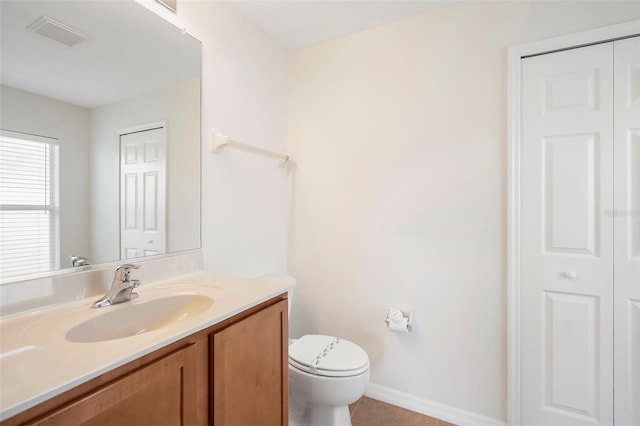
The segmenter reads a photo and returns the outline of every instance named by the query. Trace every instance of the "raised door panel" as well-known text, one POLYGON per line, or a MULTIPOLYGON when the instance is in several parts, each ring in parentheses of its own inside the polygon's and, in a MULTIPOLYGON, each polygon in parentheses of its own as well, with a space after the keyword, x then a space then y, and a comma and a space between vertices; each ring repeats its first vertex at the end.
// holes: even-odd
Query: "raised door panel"
POLYGON ((521 402, 521 424, 526 425, 612 425, 613 419, 613 226, 603 213, 613 207, 613 125, 611 120, 613 108, 613 45, 609 43, 522 59, 522 73, 521 254, 521 402))
POLYGON ((544 177, 543 190, 545 195, 544 204, 544 245, 546 254, 578 254, 596 256, 599 245, 598 239, 599 219, 597 212, 598 195, 597 191, 599 178, 598 174, 599 146, 598 134, 562 135, 544 137, 543 148, 543 159, 544 177))
POLYGON ((70 404, 28 424, 30 425, 47 426, 119 426, 126 425, 149 426, 188 426, 196 424, 197 419, 196 348, 192 345, 173 353, 101 388, 70 404))
POLYGON ((640 426, 640 36, 628 39, 616 41, 614 45, 615 54, 614 67, 616 85, 614 94, 615 152, 614 178, 615 184, 615 205, 613 211, 608 212, 608 219, 614 223, 615 237, 615 331, 615 417, 617 425, 640 426))
POLYGON ((597 329, 599 321, 598 298, 590 296, 580 296, 549 292, 544 292, 544 310, 543 317, 545 318, 544 331, 545 352, 543 358, 545 379, 544 406, 563 412, 569 412, 582 416, 594 418, 598 413, 598 390, 599 370, 598 361, 599 345, 597 329))
POLYGON ((287 301, 283 300, 252 315, 212 335, 211 341, 212 365, 211 405, 213 409, 213 426, 255 425, 268 426, 282 426, 288 424, 288 378, 287 355, 288 340, 287 319, 287 301))

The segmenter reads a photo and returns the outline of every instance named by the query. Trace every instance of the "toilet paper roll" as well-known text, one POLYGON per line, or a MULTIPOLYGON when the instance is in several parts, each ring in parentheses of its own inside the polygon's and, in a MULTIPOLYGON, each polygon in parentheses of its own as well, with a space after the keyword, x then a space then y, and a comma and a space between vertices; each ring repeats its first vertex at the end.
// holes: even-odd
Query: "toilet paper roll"
POLYGON ((390 308, 387 315, 387 320, 390 321, 399 321, 403 319, 404 315, 401 309, 397 308, 390 308))
POLYGON ((396 320, 391 321, 391 320, 387 322, 389 330, 399 332, 407 332, 409 331, 408 326, 408 318, 404 317, 402 319, 396 320))

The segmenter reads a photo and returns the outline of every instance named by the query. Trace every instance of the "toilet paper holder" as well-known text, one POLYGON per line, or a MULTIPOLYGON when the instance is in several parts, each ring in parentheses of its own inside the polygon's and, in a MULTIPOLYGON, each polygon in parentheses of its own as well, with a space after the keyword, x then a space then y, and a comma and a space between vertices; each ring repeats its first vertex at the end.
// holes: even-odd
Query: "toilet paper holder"
POLYGON ((385 320, 388 329, 392 331, 408 332, 412 330, 412 313, 411 309, 404 307, 389 307, 387 313, 385 320))

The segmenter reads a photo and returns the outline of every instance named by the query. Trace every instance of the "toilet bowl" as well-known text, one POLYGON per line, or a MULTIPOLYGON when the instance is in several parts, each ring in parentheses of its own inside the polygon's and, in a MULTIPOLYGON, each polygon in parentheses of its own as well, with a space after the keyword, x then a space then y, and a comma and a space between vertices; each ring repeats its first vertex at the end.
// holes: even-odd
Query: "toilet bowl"
POLYGON ((351 424, 348 405, 358 400, 364 393, 369 381, 369 361, 367 353, 357 345, 347 340, 331 336, 319 335, 306 335, 292 342, 289 347, 289 425, 294 426, 350 426, 351 424))
MULTIPOLYGON (((289 426, 351 426, 350 414, 348 406, 363 396, 369 381, 369 359, 367 353, 356 344, 338 337, 322 335, 307 335, 290 340, 288 362, 289 384, 289 426)), ((263 279, 282 282, 292 285, 296 284, 295 278, 285 275, 272 274, 260 277, 263 279)), ((289 290, 289 315, 293 296, 293 288, 289 290)))

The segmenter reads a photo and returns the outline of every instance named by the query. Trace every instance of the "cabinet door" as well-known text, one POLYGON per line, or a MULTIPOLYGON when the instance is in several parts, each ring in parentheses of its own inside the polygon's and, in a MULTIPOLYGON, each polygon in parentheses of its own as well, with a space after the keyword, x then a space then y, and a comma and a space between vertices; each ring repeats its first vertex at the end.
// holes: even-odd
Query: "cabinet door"
POLYGON ((214 426, 246 426, 250 425, 271 426, 288 425, 288 365, 287 356, 288 344, 287 313, 287 301, 283 300, 240 321, 219 332, 213 334, 211 339, 213 363, 212 382, 212 401, 214 426))
POLYGON ((195 370, 196 366, 195 347, 191 345, 137 370, 40 419, 33 421, 30 425, 65 426, 71 425, 94 426, 113 426, 132 425, 141 426, 145 425, 152 426, 192 425, 196 423, 196 389, 195 370))

